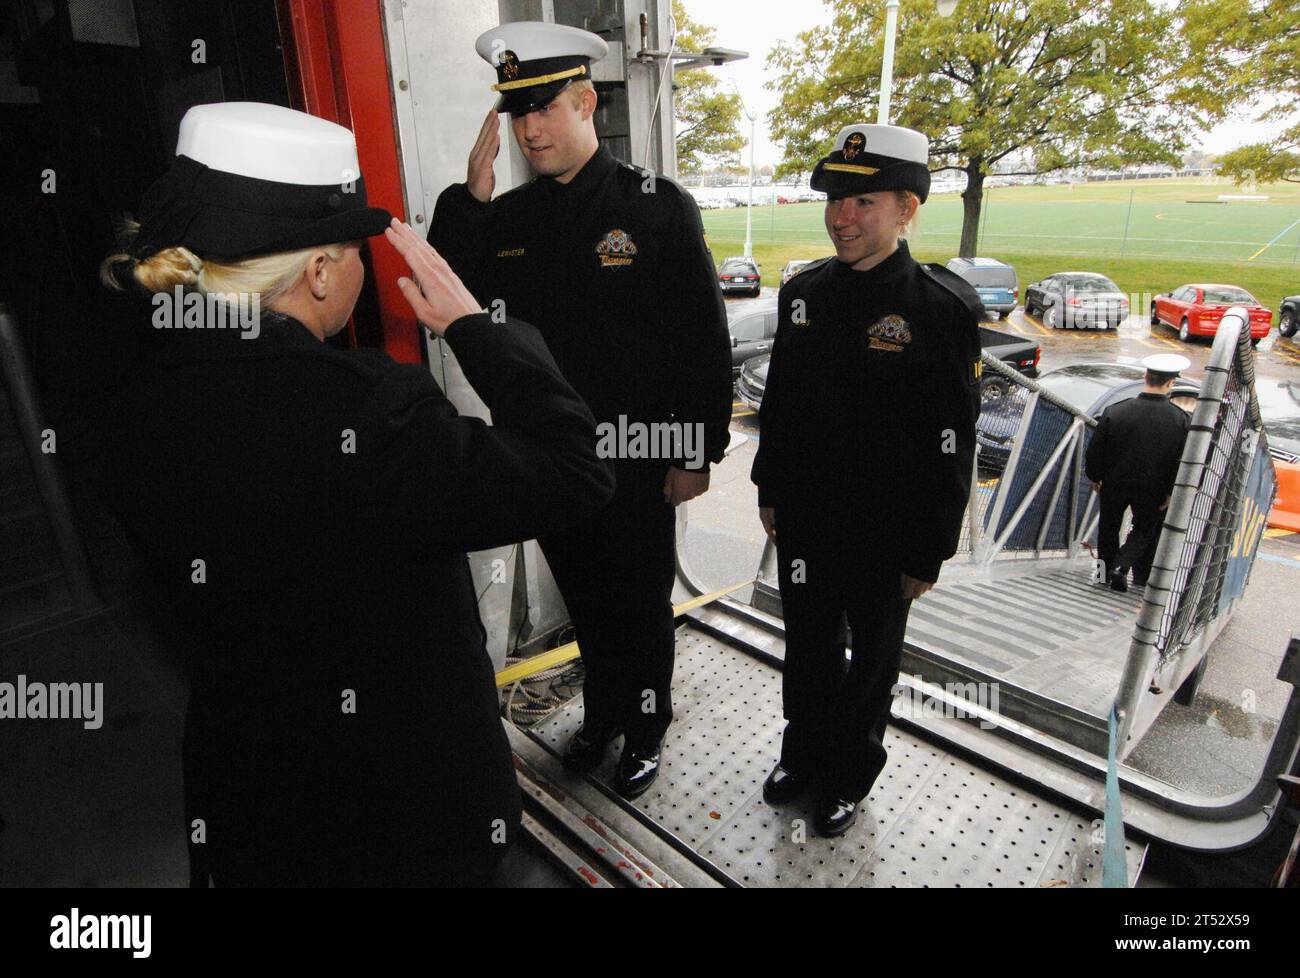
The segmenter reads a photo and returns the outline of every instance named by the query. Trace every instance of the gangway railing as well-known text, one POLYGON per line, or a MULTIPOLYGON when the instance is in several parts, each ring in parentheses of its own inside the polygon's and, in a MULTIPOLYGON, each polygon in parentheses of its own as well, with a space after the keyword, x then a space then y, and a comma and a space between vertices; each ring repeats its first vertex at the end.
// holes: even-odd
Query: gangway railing
POLYGON ((1276 479, 1257 400, 1248 312, 1235 306, 1223 316, 1217 331, 1155 555, 1116 702, 1120 757, 1132 750, 1169 700, 1186 683, 1185 695, 1194 690, 1211 643, 1229 620, 1243 592, 1276 490, 1276 479))
POLYGON ((1096 428, 1096 420, 1055 393, 1020 374, 989 353, 982 354, 983 370, 996 373, 1008 381, 1009 393, 986 409, 979 424, 983 443, 977 451, 966 524, 958 552, 967 552, 972 562, 985 567, 1001 556, 1078 555, 1097 524, 1096 498, 1084 473, 1083 459, 1089 429, 1096 428), (994 443, 1009 436, 1011 446, 1004 463, 994 443), (991 481, 994 487, 989 498, 986 490, 991 481), (981 478, 991 472, 997 479, 981 478))

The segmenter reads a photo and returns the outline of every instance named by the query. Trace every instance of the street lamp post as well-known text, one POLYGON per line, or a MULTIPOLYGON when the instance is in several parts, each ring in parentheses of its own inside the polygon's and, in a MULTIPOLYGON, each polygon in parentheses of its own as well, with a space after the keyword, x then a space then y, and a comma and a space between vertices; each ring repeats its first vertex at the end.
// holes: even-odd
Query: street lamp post
POLYGON ((733 77, 728 76, 740 102, 742 112, 749 121, 751 130, 749 144, 750 156, 748 185, 748 199, 746 221, 746 232, 744 248, 744 257, 753 259, 752 244, 752 217, 754 173, 755 117, 748 109, 744 99, 733 77))
MULTIPOLYGON (((886 0, 886 17, 879 103, 877 121, 881 125, 888 125, 889 107, 892 92, 892 78, 899 0, 886 0)), ((948 17, 955 11, 958 0, 936 0, 937 11, 941 17, 948 17)))
POLYGON ((880 91, 877 124, 888 125, 889 107, 892 90, 892 75, 899 0, 886 0, 886 18, 880 91))

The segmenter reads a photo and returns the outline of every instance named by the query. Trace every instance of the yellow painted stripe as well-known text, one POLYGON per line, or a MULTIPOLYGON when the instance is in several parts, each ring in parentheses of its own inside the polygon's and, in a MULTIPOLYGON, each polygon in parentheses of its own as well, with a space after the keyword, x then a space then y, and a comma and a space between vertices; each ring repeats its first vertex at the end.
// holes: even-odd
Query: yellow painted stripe
MULTIPOLYGON (((514 665, 510 666, 496 674, 496 687, 500 689, 514 682, 570 661, 578 657, 580 653, 577 642, 572 642, 532 657, 514 665)), ((754 583, 752 580, 743 582, 693 598, 674 606, 674 617, 731 594, 754 583)))
POLYGON ((1296 531, 1279 528, 1269 528, 1264 530, 1264 538, 1273 539, 1294 535, 1296 531))

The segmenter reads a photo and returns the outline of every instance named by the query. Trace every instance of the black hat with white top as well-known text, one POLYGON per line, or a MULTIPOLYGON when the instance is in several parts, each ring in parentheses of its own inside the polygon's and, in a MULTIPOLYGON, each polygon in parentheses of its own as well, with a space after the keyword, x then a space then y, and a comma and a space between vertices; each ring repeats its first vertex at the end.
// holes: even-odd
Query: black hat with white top
POLYGON ((360 239, 381 233, 392 219, 388 211, 368 206, 353 134, 348 129, 306 113, 264 103, 232 102, 193 106, 182 119, 175 159, 169 171, 147 190, 139 211, 140 230, 132 248, 138 260, 169 247, 184 246, 205 259, 234 260, 360 239))
POLYGON ((924 203, 930 190, 930 175, 928 167, 928 138, 921 133, 906 127, 860 123, 843 128, 838 135, 832 152, 817 163, 810 181, 813 190, 824 192, 832 199, 856 194, 900 190, 913 191, 924 203))
POLYGON ((503 24, 480 35, 475 46, 478 54, 496 69, 498 81, 491 88, 502 95, 496 111, 522 115, 545 106, 573 81, 590 78, 590 64, 608 55, 608 44, 597 35, 577 27, 534 21, 521 21, 503 24))

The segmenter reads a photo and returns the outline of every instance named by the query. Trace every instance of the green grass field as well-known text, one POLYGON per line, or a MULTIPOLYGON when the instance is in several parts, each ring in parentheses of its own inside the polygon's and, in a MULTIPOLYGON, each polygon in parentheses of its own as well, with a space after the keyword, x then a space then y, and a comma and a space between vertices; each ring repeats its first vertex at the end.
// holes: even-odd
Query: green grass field
MULTIPOLYGON (((1268 201, 1215 202, 1220 194, 1244 193, 1228 182, 1204 179, 1170 179, 1050 186, 1019 186, 986 190, 978 254, 1006 261, 1015 267, 1022 287, 1057 271, 1088 270, 1108 275, 1127 293, 1152 294, 1167 291, 1189 282, 1210 281, 1239 285, 1275 310, 1281 296, 1300 293, 1300 186, 1282 184, 1259 187, 1254 193, 1268 195, 1268 201)), ((753 223, 754 252, 762 267, 763 285, 779 285, 780 270, 789 259, 822 257, 832 252, 823 225, 823 205, 813 203, 755 207, 753 223)), ((945 261, 956 254, 961 224, 961 199, 956 193, 932 196, 921 210, 920 233, 912 238, 912 253, 922 261, 945 261)), ((745 208, 703 211, 704 223, 715 260, 744 252, 745 208)))

